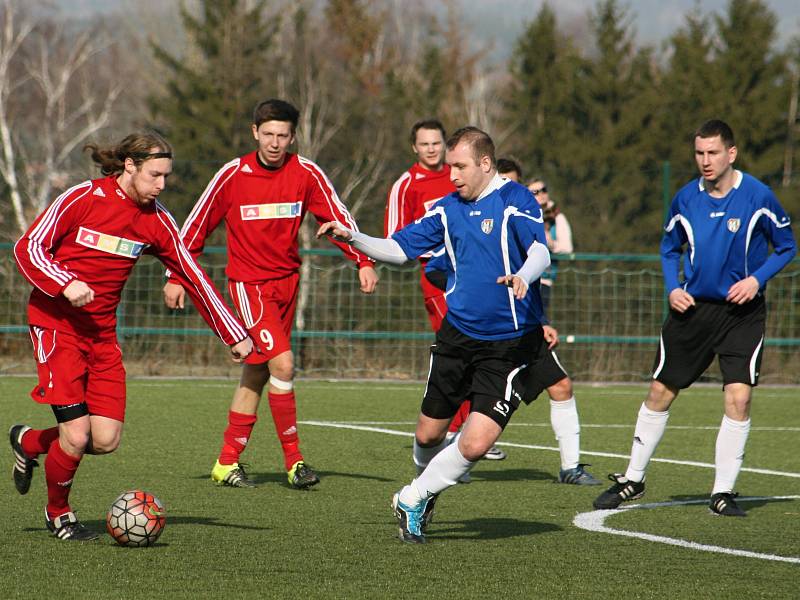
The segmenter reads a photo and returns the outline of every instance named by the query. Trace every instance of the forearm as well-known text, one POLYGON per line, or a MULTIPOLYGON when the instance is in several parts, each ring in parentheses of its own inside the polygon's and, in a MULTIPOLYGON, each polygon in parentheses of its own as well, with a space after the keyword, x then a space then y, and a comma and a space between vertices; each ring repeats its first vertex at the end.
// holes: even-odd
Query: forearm
POLYGON ((549 252, 545 245, 535 241, 528 250, 528 255, 526 260, 516 274, 516 276, 520 277, 529 285, 534 281, 540 278, 542 274, 550 265, 551 261, 549 252))
POLYGON ((359 251, 376 260, 398 265, 403 264, 410 260, 396 241, 390 238, 376 238, 357 231, 351 231, 352 238, 350 244, 359 251))

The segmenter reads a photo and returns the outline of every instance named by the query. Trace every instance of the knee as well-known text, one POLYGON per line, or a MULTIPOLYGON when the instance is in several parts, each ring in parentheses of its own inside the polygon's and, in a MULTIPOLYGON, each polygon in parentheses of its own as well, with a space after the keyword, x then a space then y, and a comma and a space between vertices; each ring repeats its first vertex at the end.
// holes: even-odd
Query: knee
POLYGON ((98 455, 110 453, 116 450, 120 444, 121 436, 121 432, 117 432, 112 434, 96 435, 91 435, 90 449, 92 454, 98 455))
POLYGON ((479 438, 471 438, 465 439, 463 435, 459 440, 459 450, 464 458, 469 461, 474 462, 479 460, 484 456, 491 446, 493 444, 488 444, 483 440, 479 438))
POLYGON ((656 380, 652 381, 646 402, 647 408, 654 411, 661 412, 667 411, 670 407, 672 402, 678 394, 678 389, 666 385, 656 380))
POLYGON ((86 450, 89 444, 90 434, 88 428, 74 427, 63 427, 59 433, 59 441, 63 449, 70 454, 75 455, 82 455, 86 450))
POLYGON ((441 432, 436 432, 417 429, 415 436, 417 444, 421 447, 426 448, 431 448, 440 444, 444 439, 446 434, 441 432))
POLYGON ((573 392, 571 381, 569 377, 564 377, 564 378, 549 388, 548 387, 548 392, 552 400, 557 401, 565 401, 571 399, 573 392))
POLYGON ((269 374, 274 377, 283 381, 292 381, 294 378, 294 366, 293 357, 291 353, 288 352, 277 357, 269 362, 269 374))

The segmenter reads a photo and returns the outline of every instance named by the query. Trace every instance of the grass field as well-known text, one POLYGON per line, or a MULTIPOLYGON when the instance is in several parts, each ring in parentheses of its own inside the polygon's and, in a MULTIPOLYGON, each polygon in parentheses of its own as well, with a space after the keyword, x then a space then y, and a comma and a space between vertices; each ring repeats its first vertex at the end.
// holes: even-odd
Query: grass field
MULTIPOLYGON (((367 382, 301 382, 297 385, 301 438, 307 459, 322 473, 322 483, 310 492, 289 489, 269 414, 265 409, 245 457, 259 488, 248 490, 213 487, 207 478, 220 441, 233 381, 134 380, 129 383, 128 418, 121 448, 110 456, 85 458, 72 493, 73 506, 87 526, 101 529, 108 504, 126 488, 143 488, 157 495, 168 508, 167 526, 156 548, 118 548, 107 535, 86 544, 59 542, 45 532, 42 514, 46 496, 42 470, 37 469, 30 494, 18 497, 9 478, 0 487, 1 598, 392 598, 797 598, 800 575, 800 499, 765 499, 741 504, 750 512, 746 520, 710 516, 705 504, 679 504, 615 513, 605 519, 604 527, 656 536, 649 540, 583 529, 573 524, 578 514, 592 511, 591 502, 600 489, 553 484, 558 465, 546 398, 518 411, 500 442, 510 455, 506 461, 480 463, 472 472, 473 483, 443 493, 425 546, 407 546, 396 539, 396 525, 389 508, 391 495, 411 478, 410 440, 423 386, 367 382), (722 554, 720 548, 754 552, 760 557, 722 554), (690 548, 687 541, 715 548, 714 552, 690 548), (682 547, 653 541, 666 537, 678 540, 682 547), (794 558, 794 562, 778 562, 777 556, 794 558)), ((721 393, 717 387, 690 389, 677 401, 656 458, 677 462, 653 462, 648 472, 647 496, 640 503, 706 500, 713 480, 713 450, 721 412, 721 393)), ((769 472, 743 471, 737 483, 742 496, 774 497, 800 495, 800 419, 796 388, 758 389, 745 467, 769 472)), ((584 457, 597 477, 625 468, 627 455, 635 416, 646 389, 642 386, 577 387, 584 457)), ((14 422, 50 426, 51 412, 28 398, 33 379, 0 379, 3 433, 14 422)), ((12 453, 4 449, 3 457, 10 471, 12 453)))

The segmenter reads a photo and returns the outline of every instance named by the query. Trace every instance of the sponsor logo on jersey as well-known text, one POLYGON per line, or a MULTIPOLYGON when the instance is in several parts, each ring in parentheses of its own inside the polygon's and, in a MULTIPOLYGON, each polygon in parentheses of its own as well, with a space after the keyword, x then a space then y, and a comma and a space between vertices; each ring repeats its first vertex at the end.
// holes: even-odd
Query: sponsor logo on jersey
POLYGON ((141 256, 142 252, 148 245, 142 242, 130 240, 116 236, 105 234, 82 227, 80 227, 76 238, 76 242, 86 247, 97 249, 107 253, 113 254, 129 258, 137 258, 141 256))
POLYGON ((710 218, 714 218, 721 217, 725 215, 725 212, 723 211, 719 211, 721 212, 711 212, 709 216, 710 218))
POLYGON ((481 215, 481 211, 479 210, 472 210, 469 212, 469 216, 477 216, 481 215))
POLYGON ((105 197, 105 194, 101 188, 97 187, 93 192, 93 195, 101 197, 105 197))
POLYGON ((493 229, 493 220, 494 219, 491 218, 487 219, 483 219, 481 223, 481 230, 486 234, 490 234, 493 229))
POLYGON ((730 218, 727 222, 727 229, 733 233, 736 233, 739 229, 742 221, 738 218, 730 218))
POLYGON ((245 173, 251 173, 253 172, 249 165, 245 164, 240 170, 245 173))
POLYGON ((245 205, 240 207, 240 214, 243 221, 256 220, 272 219, 293 218, 301 216, 302 210, 302 201, 290 203, 280 203, 253 205, 245 205))

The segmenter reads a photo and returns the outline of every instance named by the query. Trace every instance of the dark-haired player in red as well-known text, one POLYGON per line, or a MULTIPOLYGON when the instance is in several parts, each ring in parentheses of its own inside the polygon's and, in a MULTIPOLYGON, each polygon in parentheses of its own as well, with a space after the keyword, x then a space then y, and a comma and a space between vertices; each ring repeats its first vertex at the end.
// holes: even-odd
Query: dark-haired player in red
POLYGON ((27 494, 38 455, 47 454, 44 465, 48 496, 45 512, 47 529, 59 539, 85 541, 99 536, 79 523, 68 501, 74 477, 84 454, 112 453, 120 443, 126 404, 125 372, 116 336, 116 311, 125 282, 142 253, 157 256, 189 292, 202 317, 230 348, 235 360, 240 361, 254 348, 244 328, 228 309, 215 287, 182 243, 176 223, 158 199, 172 168, 172 150, 166 141, 155 133, 131 134, 111 149, 87 146, 106 177, 81 183, 65 191, 40 215, 13 248, 19 271, 34 286, 27 309, 39 380, 31 395, 36 401, 50 405, 59 425, 39 431, 20 424, 10 429, 10 440, 16 461, 12 474, 18 493, 27 494))
MULTIPOLYGON (((305 461, 299 447, 295 396, 293 390, 294 364, 290 341, 298 289, 300 261, 298 235, 304 216, 310 211, 320 223, 333 219, 356 228, 355 223, 324 172, 313 161, 287 151, 294 140, 299 111, 288 102, 272 99, 260 103, 254 110, 252 130, 258 149, 231 161, 219 170, 199 199, 185 222, 181 233, 188 248, 197 257, 202 251, 207 238, 223 219, 227 233, 229 291, 237 310, 258 348, 245 362, 239 386, 234 394, 220 453, 211 473, 212 480, 222 485, 253 487, 239 459, 251 436, 264 386, 268 386, 268 400, 276 431, 281 444, 289 483, 300 490, 319 483, 319 477, 305 461)), ((357 264, 361 291, 368 294, 374 291, 377 279, 373 261, 347 244, 337 243, 345 256, 357 264)), ((178 281, 171 279, 164 288, 166 305, 176 309, 183 306, 183 292, 178 281)))

